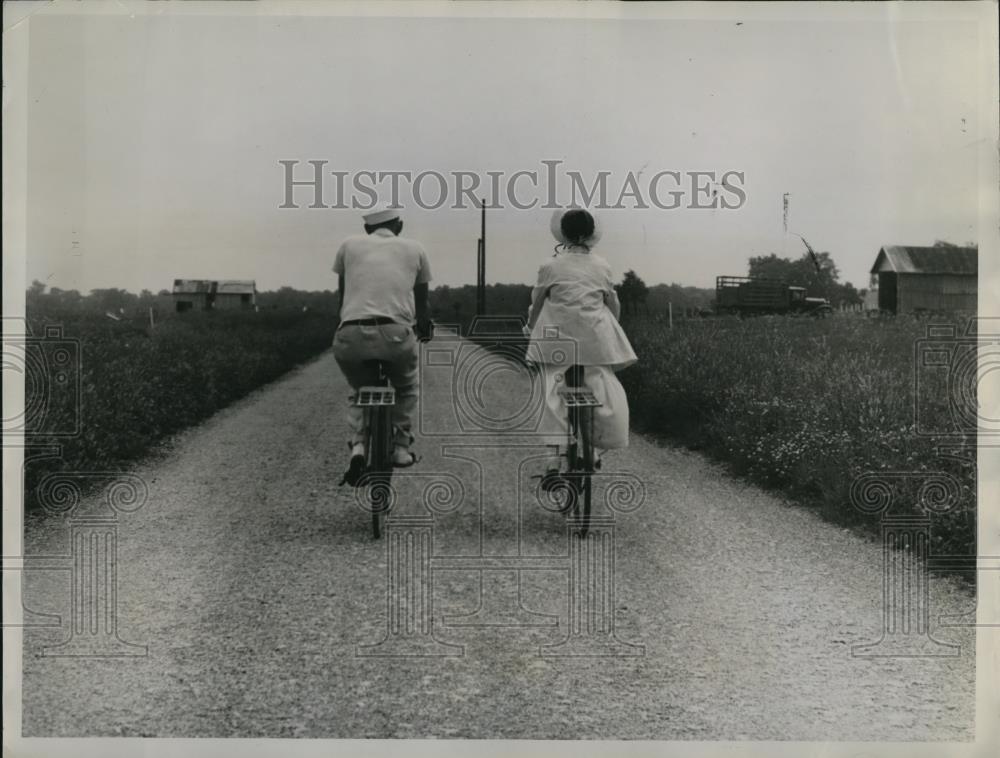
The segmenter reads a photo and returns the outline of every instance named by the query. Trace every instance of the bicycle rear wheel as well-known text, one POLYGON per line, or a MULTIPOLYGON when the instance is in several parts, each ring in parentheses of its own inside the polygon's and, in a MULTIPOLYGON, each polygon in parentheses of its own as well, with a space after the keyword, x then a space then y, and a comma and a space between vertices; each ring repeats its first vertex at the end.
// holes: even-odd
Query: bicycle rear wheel
POLYGON ((581 538, 585 538, 589 530, 592 506, 592 475, 594 471, 595 459, 593 440, 593 408, 584 408, 582 412, 578 428, 579 438, 580 490, 577 513, 580 524, 578 532, 581 538))
POLYGON ((384 524, 392 499, 391 483, 392 465, 391 457, 392 443, 390 406, 377 406, 372 409, 369 427, 368 464, 369 478, 368 484, 369 502, 371 509, 372 532, 375 539, 380 539, 384 530, 384 524))
POLYGON ((594 407, 601 405, 584 383, 584 366, 574 365, 565 372, 566 387, 564 395, 569 412, 569 441, 567 455, 573 502, 572 511, 578 536, 585 539, 589 530, 592 506, 592 476, 595 470, 594 427, 594 407))

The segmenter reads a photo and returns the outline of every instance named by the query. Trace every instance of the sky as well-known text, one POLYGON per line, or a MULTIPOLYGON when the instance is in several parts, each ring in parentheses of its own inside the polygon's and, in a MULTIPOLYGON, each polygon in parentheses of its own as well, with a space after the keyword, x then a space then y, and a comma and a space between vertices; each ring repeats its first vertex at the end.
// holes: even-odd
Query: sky
MULTIPOLYGON (((843 278, 863 288, 880 245, 976 241, 981 69, 978 26, 967 21, 902 21, 885 6, 829 20, 790 12, 785 20, 745 13, 740 20, 662 20, 295 17, 256 14, 36 16, 30 20, 29 65, 27 274, 52 286, 85 291, 95 288, 169 289, 175 278, 255 278, 258 288, 336 289, 331 263, 342 238, 361 232, 361 210, 308 208, 308 190, 299 209, 284 208, 284 161, 322 160, 328 170, 473 172, 543 170, 542 160, 556 160, 588 180, 607 170, 613 197, 630 170, 645 181, 658 171, 742 171, 746 201, 739 209, 596 209, 604 234, 598 250, 619 274, 632 268, 646 281, 712 287, 717 275, 745 274, 748 256, 773 252, 795 258, 805 250, 795 232, 834 257, 843 278), (783 229, 782 194, 789 193, 788 233, 783 229)), ((423 210, 404 200, 404 230, 428 249, 436 284, 474 283, 479 214, 474 208, 423 210)), ((555 243, 548 229, 551 210, 491 209, 488 214, 488 282, 530 282, 555 243)))

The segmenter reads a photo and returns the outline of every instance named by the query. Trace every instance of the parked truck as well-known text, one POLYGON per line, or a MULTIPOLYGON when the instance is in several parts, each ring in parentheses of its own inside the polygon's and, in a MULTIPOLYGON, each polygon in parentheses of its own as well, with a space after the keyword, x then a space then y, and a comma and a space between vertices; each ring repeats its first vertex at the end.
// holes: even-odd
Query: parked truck
POLYGON ((720 314, 730 314, 743 316, 773 314, 808 315, 822 318, 833 312, 829 302, 826 298, 807 297, 805 287, 790 285, 784 280, 755 277, 719 276, 716 281, 716 296, 715 311, 720 314))

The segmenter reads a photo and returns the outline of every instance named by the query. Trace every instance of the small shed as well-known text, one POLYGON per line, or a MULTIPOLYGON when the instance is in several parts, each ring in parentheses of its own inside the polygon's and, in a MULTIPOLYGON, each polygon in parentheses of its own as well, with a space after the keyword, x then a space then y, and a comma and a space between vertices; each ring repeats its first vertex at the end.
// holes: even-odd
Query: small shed
POLYGON ((885 246, 881 248, 871 269, 873 287, 877 287, 879 310, 892 313, 976 311, 978 291, 978 249, 969 247, 946 247, 885 246))
POLYGON ((195 280, 175 279, 172 294, 176 311, 181 312, 193 310, 230 310, 251 309, 255 307, 256 286, 254 280, 195 280))

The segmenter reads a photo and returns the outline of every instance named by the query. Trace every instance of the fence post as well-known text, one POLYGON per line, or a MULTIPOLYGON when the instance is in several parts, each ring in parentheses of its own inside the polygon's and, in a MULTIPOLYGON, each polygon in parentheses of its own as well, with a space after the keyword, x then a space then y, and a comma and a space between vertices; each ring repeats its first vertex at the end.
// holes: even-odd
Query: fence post
POLYGON ((673 319, 672 306, 672 302, 668 302, 668 314, 669 328, 673 329, 673 319))

